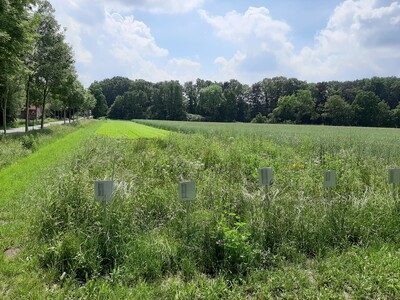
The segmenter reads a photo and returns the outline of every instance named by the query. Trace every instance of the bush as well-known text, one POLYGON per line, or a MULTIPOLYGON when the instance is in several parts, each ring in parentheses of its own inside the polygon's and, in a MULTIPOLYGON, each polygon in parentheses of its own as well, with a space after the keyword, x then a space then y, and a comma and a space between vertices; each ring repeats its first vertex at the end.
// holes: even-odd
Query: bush
POLYGON ((258 113, 255 118, 254 117, 251 121, 251 123, 267 123, 267 117, 262 115, 261 113, 258 113))
POLYGON ((22 146, 26 149, 29 150, 31 150, 33 153, 37 148, 37 140, 38 140, 37 136, 31 135, 25 135, 20 138, 22 146))
POLYGON ((189 121, 200 122, 205 120, 206 119, 202 116, 197 114, 193 114, 187 113, 186 116, 186 120, 189 121))

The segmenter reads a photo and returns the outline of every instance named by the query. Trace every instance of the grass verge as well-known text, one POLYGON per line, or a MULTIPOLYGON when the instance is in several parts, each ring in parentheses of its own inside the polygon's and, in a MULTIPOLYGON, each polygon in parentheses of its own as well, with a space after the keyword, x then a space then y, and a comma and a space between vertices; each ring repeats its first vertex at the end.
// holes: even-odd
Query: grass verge
POLYGON ((56 139, 71 133, 77 129, 77 124, 83 124, 87 121, 81 121, 83 122, 64 125, 54 125, 43 129, 31 131, 27 133, 17 133, 5 135, 0 135, 0 170, 15 163, 20 159, 33 153, 42 147, 52 142, 56 139))
POLYGON ((56 178, 66 170, 61 170, 56 167, 68 157, 72 157, 74 152, 90 135, 91 137, 101 124, 97 122, 90 122, 73 132, 42 147, 32 154, 1 170, 0 175, 0 189, 1 193, 0 202, 0 250, 5 251, 9 249, 20 249, 18 255, 14 257, 7 257, 3 252, 0 257, 0 293, 3 299, 42 299, 48 287, 43 279, 44 274, 37 269, 36 259, 28 249, 32 239, 29 235, 29 228, 38 203, 34 196, 35 190, 46 186, 48 177, 56 178))

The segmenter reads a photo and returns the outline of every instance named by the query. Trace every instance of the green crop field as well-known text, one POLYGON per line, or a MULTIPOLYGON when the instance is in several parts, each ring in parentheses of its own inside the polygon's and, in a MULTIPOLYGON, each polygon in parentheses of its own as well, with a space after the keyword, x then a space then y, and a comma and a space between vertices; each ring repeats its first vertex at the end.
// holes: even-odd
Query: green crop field
POLYGON ((245 124, 195 123, 160 121, 139 121, 142 125, 125 121, 93 121, 62 137, 57 138, 38 148, 33 154, 25 153, 11 165, 0 170, 0 186, 2 191, 0 219, 0 243, 4 250, 20 249, 15 257, 3 255, 0 262, 0 295, 6 299, 74 298, 91 299, 394 299, 400 298, 400 205, 397 186, 394 191, 388 181, 387 169, 400 166, 400 131, 393 129, 245 124), (110 203, 99 203, 94 200, 94 180, 114 179, 114 198, 110 203), (196 181, 197 198, 188 205, 178 199, 178 183, 182 181, 196 181), (258 170, 262 167, 273 167, 274 183, 268 190, 258 184, 258 170), (323 171, 335 169, 337 173, 337 185, 330 194, 323 186, 323 171), (152 125, 161 129, 150 128, 142 124, 152 125))
POLYGON ((95 133, 99 135, 104 135, 109 137, 121 139, 125 138, 127 139, 146 138, 163 137, 169 134, 169 132, 161 129, 157 129, 152 127, 146 126, 141 125, 137 123, 122 121, 115 121, 107 120, 95 133))

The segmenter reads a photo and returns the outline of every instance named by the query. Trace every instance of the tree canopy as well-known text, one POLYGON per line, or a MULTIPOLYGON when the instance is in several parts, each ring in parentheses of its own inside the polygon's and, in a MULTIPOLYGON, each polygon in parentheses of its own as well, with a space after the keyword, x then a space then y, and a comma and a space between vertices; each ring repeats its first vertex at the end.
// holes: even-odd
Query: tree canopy
POLYGON ((64 103, 63 110, 69 110, 69 116, 72 112, 91 110, 95 104, 93 100, 78 80, 74 65, 74 60, 71 46, 65 42, 64 32, 55 18, 53 6, 46 0, 21 0, 17 1, 0 1, 0 99, 1 121, 5 132, 7 122, 12 122, 25 108, 26 130, 28 130, 29 108, 32 103, 37 106, 41 105, 42 117, 42 127, 47 110, 52 115, 51 108, 60 108, 61 103, 64 103))

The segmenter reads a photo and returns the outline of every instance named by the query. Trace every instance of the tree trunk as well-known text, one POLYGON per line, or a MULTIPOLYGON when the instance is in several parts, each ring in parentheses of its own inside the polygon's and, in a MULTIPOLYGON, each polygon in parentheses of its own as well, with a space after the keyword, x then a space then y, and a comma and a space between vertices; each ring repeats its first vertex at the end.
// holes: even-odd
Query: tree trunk
POLYGON ((64 125, 66 124, 66 108, 64 107, 63 111, 63 115, 64 125))
POLYGON ((41 129, 45 128, 44 127, 45 111, 45 107, 48 90, 47 85, 47 82, 45 88, 44 86, 43 95, 42 108, 41 125, 41 129))
POLYGON ((6 82, 5 91, 3 95, 3 101, 1 101, 1 105, 3 117, 3 131, 5 135, 7 133, 6 124, 6 119, 7 115, 6 110, 7 110, 8 92, 8 86, 6 82))
POLYGON ((30 116, 29 112, 30 100, 30 89, 31 75, 28 75, 28 80, 26 90, 26 101, 25 105, 26 109, 26 117, 25 128, 25 132, 28 132, 29 128, 29 122, 30 116))
POLYGON ((6 106, 5 104, 3 108, 2 106, 3 116, 3 131, 5 135, 6 133, 6 106))

